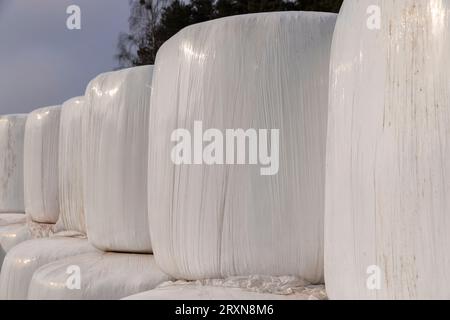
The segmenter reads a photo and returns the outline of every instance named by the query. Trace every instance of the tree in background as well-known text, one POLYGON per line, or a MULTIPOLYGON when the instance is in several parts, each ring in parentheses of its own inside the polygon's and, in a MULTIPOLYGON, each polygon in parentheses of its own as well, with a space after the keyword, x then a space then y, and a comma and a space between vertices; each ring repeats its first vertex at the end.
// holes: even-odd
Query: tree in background
POLYGON ((119 37, 117 58, 121 67, 127 67, 154 64, 157 51, 164 42, 186 26, 222 17, 248 13, 282 11, 313 11, 338 12, 343 0, 189 0, 130 0, 131 11, 129 21, 130 29, 129 33, 122 33, 119 37))
POLYGON ((122 33, 119 35, 118 52, 116 56, 119 62, 120 66, 125 67, 144 65, 149 64, 148 61, 152 61, 156 55, 156 52, 160 45, 157 44, 157 37, 156 33, 162 10, 165 5, 167 5, 167 0, 130 0, 131 11, 129 21, 129 33, 122 33))

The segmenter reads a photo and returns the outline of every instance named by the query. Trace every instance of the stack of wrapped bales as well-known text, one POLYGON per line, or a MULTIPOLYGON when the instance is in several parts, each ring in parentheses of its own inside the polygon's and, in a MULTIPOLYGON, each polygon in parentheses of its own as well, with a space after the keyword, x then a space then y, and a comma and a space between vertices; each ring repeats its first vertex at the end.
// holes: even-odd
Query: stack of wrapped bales
POLYGON ((89 242, 101 251, 72 257, 48 264, 36 271, 30 284, 29 299, 116 299, 150 289, 170 279, 156 265, 152 252, 147 213, 147 170, 148 126, 153 67, 145 66, 100 75, 89 84, 86 91, 86 106, 82 118, 82 166, 83 194, 87 231, 89 242), (74 265, 79 268, 82 278, 79 290, 72 290, 66 286, 68 268, 74 265))
POLYGON ((265 293, 261 298, 279 298, 276 283, 286 285, 282 280, 274 281, 273 277, 290 276, 290 299, 303 299, 305 285, 323 284, 323 227, 329 55, 336 14, 292 12, 284 13, 256 14, 230 17, 187 27, 164 44, 158 53, 150 112, 148 186, 149 220, 155 257, 162 270, 177 279, 191 280, 222 279, 232 284, 234 276, 247 277, 248 281, 236 280, 229 290, 213 286, 224 281, 209 281, 192 290, 193 283, 183 289, 176 285, 154 290, 137 296, 144 299, 158 299, 168 297, 175 299, 197 299, 200 295, 212 299, 231 297, 240 299, 255 298, 255 294, 238 288, 246 287, 252 276, 263 276, 260 287, 252 290, 265 293), (181 156, 192 155, 192 166, 186 157, 179 165, 172 156, 179 151, 171 141, 189 138, 191 132, 192 141, 187 142, 181 156), (227 148, 229 129, 249 130, 236 147, 227 148), (203 157, 215 143, 215 164, 194 165, 209 160, 203 157), (233 157, 233 150, 248 159, 234 166, 227 161, 233 157), (205 132, 198 143, 198 125, 200 121, 205 132), (248 160, 254 157, 257 149, 258 166, 248 160))
POLYGON ((450 66, 448 62, 450 51, 450 1, 346 0, 343 6, 336 30, 332 49, 329 130, 327 165, 325 261, 327 291, 332 299, 450 299, 450 221, 449 217, 450 199, 450 184, 446 177, 450 175, 450 133, 449 129, 450 103, 450 66))
POLYGON ((331 46, 336 18, 335 14, 295 12, 235 16, 190 26, 167 41, 158 53, 154 74, 150 65, 100 75, 88 85, 85 102, 79 97, 64 104, 59 132, 59 107, 39 109, 28 117, 25 136, 25 209, 28 225, 20 225, 23 211, 19 165, 23 116, 0 117, 0 245, 4 252, 25 238, 52 236, 20 243, 7 254, 0 277, 0 298, 63 299, 236 299, 245 300, 325 298, 324 279, 331 299, 449 299, 450 239, 448 214, 450 186, 445 177, 450 174, 450 149, 447 145, 449 109, 450 0, 345 0, 331 46), (69 270, 78 278, 76 291, 68 285, 69 270), (4 237, 18 239, 8 243, 4 237))
POLYGON ((23 299, 27 298, 29 284, 34 271, 43 265, 65 257, 83 253, 96 251, 87 241, 85 234, 83 201, 81 175, 81 116, 83 112, 84 98, 80 97, 65 102, 61 108, 45 108, 32 113, 27 124, 25 155, 26 196, 27 212, 30 216, 27 227, 36 239, 23 242, 12 249, 6 256, 0 278, 0 298, 7 299, 23 299))

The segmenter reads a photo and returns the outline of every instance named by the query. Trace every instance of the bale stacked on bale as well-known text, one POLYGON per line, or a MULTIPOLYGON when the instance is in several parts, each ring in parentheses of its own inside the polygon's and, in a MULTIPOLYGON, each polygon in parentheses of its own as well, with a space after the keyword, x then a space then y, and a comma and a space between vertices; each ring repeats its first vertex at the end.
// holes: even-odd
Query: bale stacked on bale
POLYGON ((329 130, 327 165, 325 261, 327 291, 332 299, 450 299, 450 293, 450 222, 448 218, 450 203, 450 184, 447 178, 450 173, 449 123, 450 103, 448 98, 450 87, 450 68, 448 61, 450 50, 450 38, 449 23, 450 1, 346 0, 337 24, 332 48, 329 130))
POLYGON ((29 298, 34 299, 118 299, 144 290, 148 290, 169 279, 156 265, 153 255, 147 254, 152 252, 147 214, 147 174, 148 124, 153 66, 145 66, 100 75, 89 83, 86 92, 86 109, 83 113, 82 122, 83 148, 82 152, 83 174, 83 196, 85 207, 87 232, 89 240, 96 248, 114 253, 97 252, 69 258, 44 266, 35 273, 31 282, 29 298), (65 285, 67 278, 66 269, 73 264, 80 267, 83 279, 79 290, 71 290, 65 285))
POLYGON ((58 148, 59 134, 60 107, 46 107, 34 111, 28 115, 25 126, 23 148, 23 187, 25 211, 27 215, 27 227, 19 226, 14 230, 9 227, 6 234, 0 234, 1 242, 7 241, 2 248, 1 261, 11 248, 21 242, 34 237, 44 237, 50 235, 52 227, 56 221, 59 215, 57 182, 58 176, 58 157, 57 152, 58 148))
POLYGON ((37 163, 44 164, 41 174, 34 173, 32 178, 28 178, 37 186, 36 180, 43 182, 42 192, 28 188, 30 202, 29 211, 32 218, 36 220, 31 227, 42 231, 41 224, 37 220, 47 222, 50 238, 29 240, 16 246, 7 254, 0 279, 0 297, 6 299, 26 299, 31 278, 34 272, 40 267, 51 262, 70 256, 97 251, 88 242, 85 235, 81 166, 81 118, 84 108, 84 97, 72 98, 64 103, 61 109, 51 109, 40 112, 36 118, 39 122, 30 124, 31 131, 26 134, 35 134, 30 139, 27 154, 36 157, 35 162, 28 160, 29 164, 37 167, 37 163), (43 127, 42 121, 49 121, 48 127, 39 129, 39 123, 43 127), (56 185, 58 197, 50 193, 56 185), (54 113, 53 118, 43 119, 58 110, 58 117, 54 113), (49 161, 54 164, 53 171, 50 166, 42 163, 49 161), (47 143, 55 143, 59 146, 43 146, 47 143), (56 209, 54 202, 55 198, 59 202, 56 209), (59 137, 55 142, 54 135, 59 137))

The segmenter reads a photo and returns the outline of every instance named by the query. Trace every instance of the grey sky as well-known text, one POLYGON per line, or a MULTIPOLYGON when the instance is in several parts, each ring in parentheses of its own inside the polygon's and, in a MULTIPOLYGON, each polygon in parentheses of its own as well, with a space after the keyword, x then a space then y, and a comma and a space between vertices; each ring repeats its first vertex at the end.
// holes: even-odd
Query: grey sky
POLYGON ((115 69, 118 65, 114 58, 119 32, 128 31, 129 4, 126 0, 0 0, 0 114, 5 114, 29 112, 40 107, 59 104, 74 96, 83 95, 87 83, 99 73, 115 69), (82 30, 67 30, 66 25, 67 15, 66 10, 71 3, 81 7, 82 30))

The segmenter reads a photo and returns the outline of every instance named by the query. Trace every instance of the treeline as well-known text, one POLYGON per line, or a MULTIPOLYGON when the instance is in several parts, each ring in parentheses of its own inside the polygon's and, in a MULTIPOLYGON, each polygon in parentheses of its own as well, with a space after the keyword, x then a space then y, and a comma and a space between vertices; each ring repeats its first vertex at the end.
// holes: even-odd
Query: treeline
POLYGON ((192 0, 188 1, 174 0, 130 0, 131 15, 129 19, 130 31, 120 35, 119 40, 117 58, 121 67, 126 67, 153 64, 158 50, 161 45, 181 29, 189 25, 214 19, 234 15, 260 12, 283 11, 315 11, 338 12, 343 0, 192 0))

